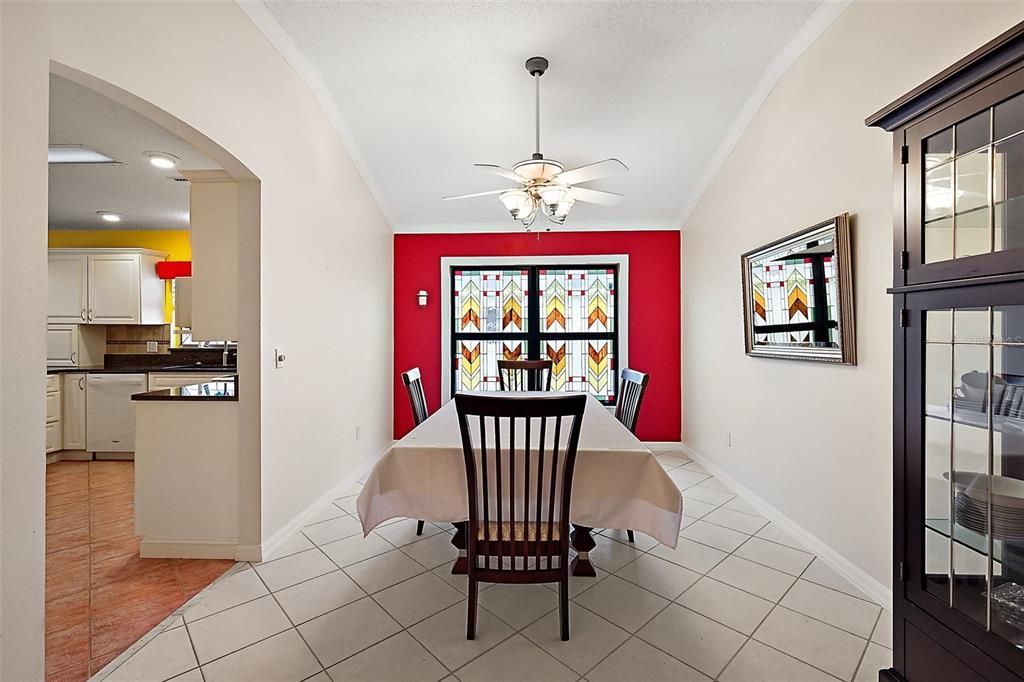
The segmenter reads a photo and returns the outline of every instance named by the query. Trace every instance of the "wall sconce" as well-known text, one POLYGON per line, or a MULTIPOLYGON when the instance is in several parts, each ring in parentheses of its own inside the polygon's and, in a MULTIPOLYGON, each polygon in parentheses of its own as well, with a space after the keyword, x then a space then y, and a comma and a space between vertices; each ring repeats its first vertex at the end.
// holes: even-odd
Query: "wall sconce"
POLYGON ((419 307, 424 308, 427 306, 428 292, 425 290, 419 290, 417 295, 417 299, 419 307))

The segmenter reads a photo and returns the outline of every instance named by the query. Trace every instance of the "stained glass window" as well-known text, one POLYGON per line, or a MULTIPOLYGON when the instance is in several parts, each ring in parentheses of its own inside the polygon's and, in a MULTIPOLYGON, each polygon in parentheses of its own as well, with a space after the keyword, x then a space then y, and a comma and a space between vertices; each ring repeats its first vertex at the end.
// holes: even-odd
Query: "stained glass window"
POLYGON ((453 382, 451 391, 486 391, 499 389, 497 366, 498 359, 552 359, 552 386, 554 390, 589 392, 607 404, 614 404, 617 378, 616 362, 618 341, 617 314, 617 265, 595 265, 590 266, 458 267, 451 270, 453 382))

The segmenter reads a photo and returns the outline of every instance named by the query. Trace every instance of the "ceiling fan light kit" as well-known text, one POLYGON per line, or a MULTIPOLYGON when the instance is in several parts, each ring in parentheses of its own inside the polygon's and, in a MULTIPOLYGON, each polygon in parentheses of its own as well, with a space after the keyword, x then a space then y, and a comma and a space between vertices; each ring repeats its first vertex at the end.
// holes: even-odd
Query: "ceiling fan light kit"
POLYGON ((612 158, 567 171, 561 163, 552 159, 545 159, 540 149, 540 78, 550 65, 545 57, 532 57, 526 61, 526 68, 535 82, 535 150, 530 159, 518 163, 510 170, 494 164, 475 164, 475 166, 519 183, 520 187, 444 197, 444 201, 496 195, 513 218, 530 229, 538 213, 543 212, 550 222, 560 225, 564 223, 576 201, 612 206, 624 198, 619 194, 575 186, 629 170, 621 160, 612 158))

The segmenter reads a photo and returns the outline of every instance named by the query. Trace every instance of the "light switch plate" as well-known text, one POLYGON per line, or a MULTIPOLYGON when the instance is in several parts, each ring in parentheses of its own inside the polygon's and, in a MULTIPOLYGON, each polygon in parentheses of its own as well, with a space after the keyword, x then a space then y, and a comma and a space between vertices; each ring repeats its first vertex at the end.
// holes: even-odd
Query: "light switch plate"
POLYGON ((149 353, 155 353, 159 351, 158 342, 154 341, 148 341, 146 344, 146 351, 149 353))
POLYGON ((279 369, 284 367, 285 362, 286 358, 284 351, 281 349, 274 349, 275 356, 274 360, 275 364, 275 368, 279 369))

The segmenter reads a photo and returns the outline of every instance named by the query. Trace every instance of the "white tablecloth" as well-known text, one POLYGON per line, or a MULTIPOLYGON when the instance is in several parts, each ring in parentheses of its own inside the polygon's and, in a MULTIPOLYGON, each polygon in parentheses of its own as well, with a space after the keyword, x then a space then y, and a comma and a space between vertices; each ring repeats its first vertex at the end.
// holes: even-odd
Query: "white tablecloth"
MULTIPOLYGON (((653 454, 598 401, 590 396, 584 415, 574 475, 570 513, 571 523, 594 528, 631 529, 645 533, 673 548, 677 545, 682 513, 682 499, 677 486, 664 470, 653 454)), ((365 536, 382 522, 393 518, 406 517, 441 523, 465 521, 468 517, 468 499, 464 458, 454 401, 449 401, 423 423, 395 444, 375 465, 358 498, 357 507, 365 536)))

